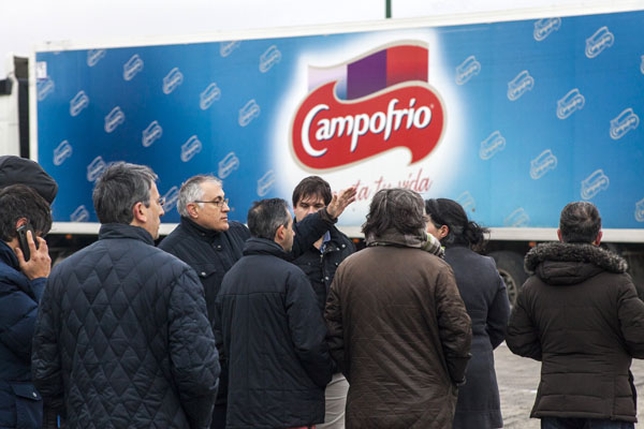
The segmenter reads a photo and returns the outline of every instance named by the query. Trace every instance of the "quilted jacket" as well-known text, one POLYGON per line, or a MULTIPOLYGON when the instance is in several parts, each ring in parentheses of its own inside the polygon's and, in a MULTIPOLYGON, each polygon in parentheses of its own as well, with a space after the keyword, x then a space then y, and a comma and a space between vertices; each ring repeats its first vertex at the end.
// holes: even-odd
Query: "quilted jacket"
POLYGON ((38 428, 42 419, 42 401, 40 395, 31 382, 31 362, 32 338, 38 310, 38 302, 45 288, 46 278, 40 278, 30 281, 19 269, 18 261, 14 252, 5 242, 0 241, 0 428, 38 428))
POLYGON ((217 301, 217 318, 223 344, 224 357, 228 362, 230 378, 226 429, 290 428, 321 423, 325 417, 324 388, 331 378, 334 368, 325 340, 326 328, 318 308, 315 295, 304 273, 297 267, 285 260, 287 255, 278 244, 264 239, 252 238, 247 241, 243 256, 225 276, 217 301))
POLYGON ((41 304, 34 340, 33 367, 34 381, 47 402, 54 404, 64 398, 68 428, 205 428, 209 425, 216 393, 219 366, 213 333, 207 318, 203 290, 193 270, 175 257, 153 246, 153 239, 145 229, 121 224, 101 225, 98 241, 73 255, 53 268, 41 304))
POLYGON ((630 277, 626 272, 626 262, 620 257, 604 249, 587 244, 547 243, 534 248, 526 255, 525 264, 527 269, 535 273, 524 284, 512 312, 505 342, 513 352, 542 362, 541 379, 531 417, 571 417, 636 421, 635 389, 630 368, 632 358, 644 358, 644 303, 639 299, 630 277))
POLYGON ((448 264, 438 257, 418 248, 389 246, 373 246, 360 251, 346 258, 336 272, 325 311, 329 333, 330 351, 350 383, 346 408, 346 428, 391 429, 443 429, 451 427, 457 398, 457 383, 463 379, 469 355, 471 336, 470 319, 458 291, 452 270, 448 264))

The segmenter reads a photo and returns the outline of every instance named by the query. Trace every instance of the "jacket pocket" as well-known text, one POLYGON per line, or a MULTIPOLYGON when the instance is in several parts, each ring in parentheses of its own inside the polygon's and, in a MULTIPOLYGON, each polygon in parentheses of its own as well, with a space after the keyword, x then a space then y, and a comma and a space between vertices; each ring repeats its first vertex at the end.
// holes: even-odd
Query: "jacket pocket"
POLYGON ((32 383, 16 383, 11 385, 13 391, 15 396, 16 418, 16 429, 33 429, 42 427, 42 423, 43 405, 41 396, 32 383))
POLYGON ((194 263, 193 268, 198 275, 200 279, 204 279, 209 277, 217 272, 217 266, 212 263, 200 263, 202 264, 194 263))

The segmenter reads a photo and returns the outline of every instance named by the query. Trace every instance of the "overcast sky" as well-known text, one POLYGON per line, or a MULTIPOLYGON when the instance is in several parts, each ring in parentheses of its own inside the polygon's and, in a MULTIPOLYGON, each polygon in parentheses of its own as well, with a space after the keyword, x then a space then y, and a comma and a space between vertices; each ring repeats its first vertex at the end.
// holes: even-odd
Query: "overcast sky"
MULTIPOLYGON (((139 36, 178 35, 233 30, 380 20, 385 18, 386 0, 325 0, 321 1, 301 0, 11 0, 4 0, 2 6, 2 15, 0 23, 0 79, 5 77, 9 53, 27 56, 35 45, 50 41, 72 40, 88 43, 94 40, 120 39, 139 36)), ((403 18, 450 14, 477 13, 483 11, 500 11, 508 9, 523 9, 533 7, 607 5, 632 5, 642 7, 644 0, 391 0, 393 18, 403 18)))

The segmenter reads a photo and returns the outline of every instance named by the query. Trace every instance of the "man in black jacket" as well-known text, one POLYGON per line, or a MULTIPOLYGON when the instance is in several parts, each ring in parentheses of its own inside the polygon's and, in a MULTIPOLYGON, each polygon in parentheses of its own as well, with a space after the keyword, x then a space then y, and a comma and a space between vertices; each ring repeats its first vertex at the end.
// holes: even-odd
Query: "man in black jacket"
MULTIPOLYGON (((341 262, 355 251, 355 247, 350 239, 333 225, 300 255, 293 262, 303 270, 307 275, 316 294, 321 315, 323 315, 328 292, 336 271, 341 262)), ((333 196, 329 183, 318 176, 310 176, 301 180, 295 188, 292 197, 296 225, 302 223, 307 216, 315 213, 329 205, 333 196)), ((323 425, 319 425, 317 429, 343 429, 347 394, 350 386, 343 374, 339 372, 334 375, 325 392, 325 419, 323 425)))
POLYGON ((537 245, 526 255, 525 266, 533 274, 523 286, 512 312, 505 341, 513 353, 542 362, 541 379, 531 417, 540 418, 543 429, 577 428, 633 429, 636 419, 636 392, 630 368, 632 358, 644 358, 644 304, 638 297, 631 278, 626 272, 626 261, 617 255, 599 247, 602 236, 601 221, 597 208, 589 202, 574 202, 565 206, 561 213, 558 235, 560 242, 537 245))
POLYGON ((287 261, 294 239, 293 222, 285 200, 270 199, 256 202, 248 212, 248 225, 253 237, 246 242, 243 256, 224 277, 216 302, 217 338, 222 340, 222 356, 227 362, 231 381, 228 396, 227 428, 283 428, 308 427, 324 420, 324 389, 335 369, 325 341, 326 329, 315 295, 305 274, 297 267, 287 261))
POLYGON ((163 211, 163 202, 155 183, 157 177, 148 167, 120 162, 108 167, 96 184, 93 194, 94 206, 101 225, 98 241, 76 253, 54 267, 42 299, 34 336, 32 363, 34 382, 48 404, 64 404, 68 428, 126 428, 174 427, 207 429, 210 424, 220 370, 214 336, 207 317, 203 289, 194 271, 186 264, 175 257, 154 247, 163 211))
MULTIPOLYGON (((251 236, 248 228, 240 222, 230 221, 227 216, 230 210, 221 181, 212 175, 198 175, 188 179, 181 187, 177 204, 181 219, 179 226, 161 241, 160 248, 175 255, 194 268, 203 284, 210 321, 214 329, 214 303, 224 275, 242 255, 244 243, 251 236)), ((346 207, 355 200, 355 188, 349 188, 333 198, 328 207, 318 211, 303 222, 297 224, 292 253, 298 255, 305 251, 331 227, 346 207)), ((223 361, 218 395, 213 416, 212 429, 225 429, 228 373, 223 361)))

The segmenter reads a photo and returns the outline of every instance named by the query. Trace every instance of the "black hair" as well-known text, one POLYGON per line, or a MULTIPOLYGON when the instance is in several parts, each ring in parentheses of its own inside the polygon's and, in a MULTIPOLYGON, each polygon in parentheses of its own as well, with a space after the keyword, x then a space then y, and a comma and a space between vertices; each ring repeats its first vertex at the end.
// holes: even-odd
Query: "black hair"
POLYGON ((0 222, 0 238, 7 243, 17 236, 16 225, 17 221, 22 218, 26 218, 31 224, 36 235, 43 236, 50 231, 52 224, 51 210, 48 202, 34 189, 29 186, 19 184, 4 187, 0 192, 0 222))
POLYGON ((292 198, 293 208, 304 198, 312 196, 321 196, 326 206, 332 201, 332 192, 329 183, 320 177, 318 176, 308 176, 300 181, 293 191, 292 198))
POLYGON ((252 236, 267 239, 273 241, 278 228, 281 226, 287 226, 289 222, 292 218, 288 210, 288 205, 285 200, 278 198, 273 198, 253 202, 251 207, 248 212, 247 219, 247 224, 252 236))
POLYGON ((431 221, 438 229, 445 224, 449 229, 448 235, 441 239, 441 243, 447 247, 458 245, 466 246, 471 249, 478 252, 483 250, 487 241, 486 234, 490 233, 488 228, 482 227, 475 222, 469 220, 465 211, 459 203, 453 200, 444 198, 430 199, 425 201, 425 210, 431 221))
POLYGON ((598 210, 591 202, 573 202, 566 205, 561 211, 559 227, 563 242, 572 243, 593 243, 598 236, 601 229, 601 218, 598 210))

